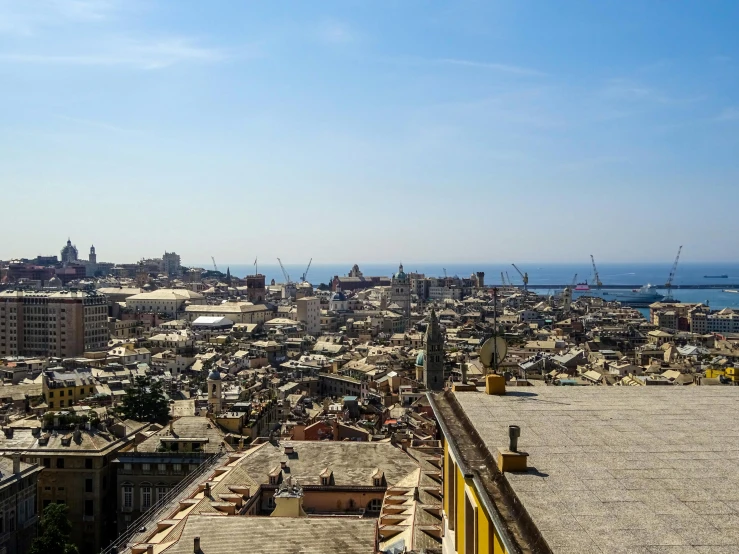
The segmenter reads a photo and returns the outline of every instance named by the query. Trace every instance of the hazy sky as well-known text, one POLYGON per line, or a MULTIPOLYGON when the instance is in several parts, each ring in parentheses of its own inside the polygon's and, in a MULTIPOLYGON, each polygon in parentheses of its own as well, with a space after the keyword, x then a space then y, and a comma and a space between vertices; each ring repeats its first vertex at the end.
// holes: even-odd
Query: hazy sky
POLYGON ((57 253, 69 235, 85 254, 93 242, 100 260, 128 262, 175 249, 187 264, 216 258, 219 264, 314 258, 315 263, 403 261, 584 261, 592 251, 600 261, 671 260, 679 244, 685 244, 684 261, 736 259, 735 226, 739 184, 739 1, 724 1, 388 1, 40 0, 0 0, 0 171, 2 218, 1 258, 57 253))

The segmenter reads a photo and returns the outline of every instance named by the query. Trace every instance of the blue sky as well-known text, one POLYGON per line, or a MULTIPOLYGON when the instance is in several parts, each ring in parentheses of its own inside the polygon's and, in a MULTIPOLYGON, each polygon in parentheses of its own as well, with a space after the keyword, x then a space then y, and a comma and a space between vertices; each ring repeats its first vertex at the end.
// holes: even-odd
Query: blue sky
POLYGON ((686 261, 736 259, 734 224, 739 190, 739 44, 737 2, 638 1, 364 1, 282 2, 99 0, 0 0, 0 173, 5 237, 0 246, 0 258, 55 253, 69 235, 84 251, 94 243, 102 260, 132 261, 174 249, 188 262, 250 263, 254 258, 291 260, 312 256, 317 263, 407 261, 586 261, 591 251, 602 262, 670 260, 681 243, 686 261))

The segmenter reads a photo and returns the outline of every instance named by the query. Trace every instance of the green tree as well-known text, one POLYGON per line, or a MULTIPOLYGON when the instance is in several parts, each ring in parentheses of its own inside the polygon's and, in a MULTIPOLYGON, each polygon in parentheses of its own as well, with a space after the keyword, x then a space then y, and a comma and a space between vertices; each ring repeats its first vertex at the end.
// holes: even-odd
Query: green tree
POLYGON ((69 537, 71 530, 71 524, 67 518, 67 513, 68 509, 66 505, 51 503, 44 511, 41 520, 41 532, 34 540, 28 554, 78 554, 78 548, 73 543, 69 542, 69 537))
POLYGON ((127 390, 119 410, 121 415, 125 419, 131 419, 142 422, 147 421, 158 422, 162 423, 167 421, 169 413, 169 406, 163 392, 161 381, 153 381, 146 377, 137 377, 135 381, 134 386, 127 390))

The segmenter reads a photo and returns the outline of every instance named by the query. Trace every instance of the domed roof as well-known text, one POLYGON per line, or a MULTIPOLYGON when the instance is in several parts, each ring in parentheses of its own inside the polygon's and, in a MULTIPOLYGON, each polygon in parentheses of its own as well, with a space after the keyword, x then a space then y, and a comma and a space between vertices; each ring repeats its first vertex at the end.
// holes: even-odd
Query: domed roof
POLYGON ((332 301, 341 302, 346 301, 346 297, 343 292, 339 291, 337 291, 331 296, 330 300, 332 301))
POLYGON ((399 268, 398 272, 393 277, 397 280, 405 280, 407 276, 406 275, 404 271, 402 263, 399 266, 399 268))
POLYGON ((425 354, 422 350, 417 356, 415 365, 418 366, 423 366, 425 361, 425 354))
POLYGON ((217 369, 213 369, 209 375, 208 374, 208 379, 209 381, 214 380, 221 380, 221 376, 219 371, 217 369))

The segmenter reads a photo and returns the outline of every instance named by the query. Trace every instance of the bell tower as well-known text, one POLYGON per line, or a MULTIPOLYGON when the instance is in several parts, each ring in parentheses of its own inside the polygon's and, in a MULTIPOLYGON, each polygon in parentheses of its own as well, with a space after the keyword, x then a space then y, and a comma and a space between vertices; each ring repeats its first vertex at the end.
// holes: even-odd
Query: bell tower
POLYGON ((444 389, 444 338, 434 309, 432 309, 425 336, 425 349, 423 373, 424 384, 427 390, 438 391, 444 389))
POLYGON ((217 369, 213 369, 207 378, 208 400, 208 406, 212 413, 219 414, 222 410, 222 383, 220 374, 217 369))

